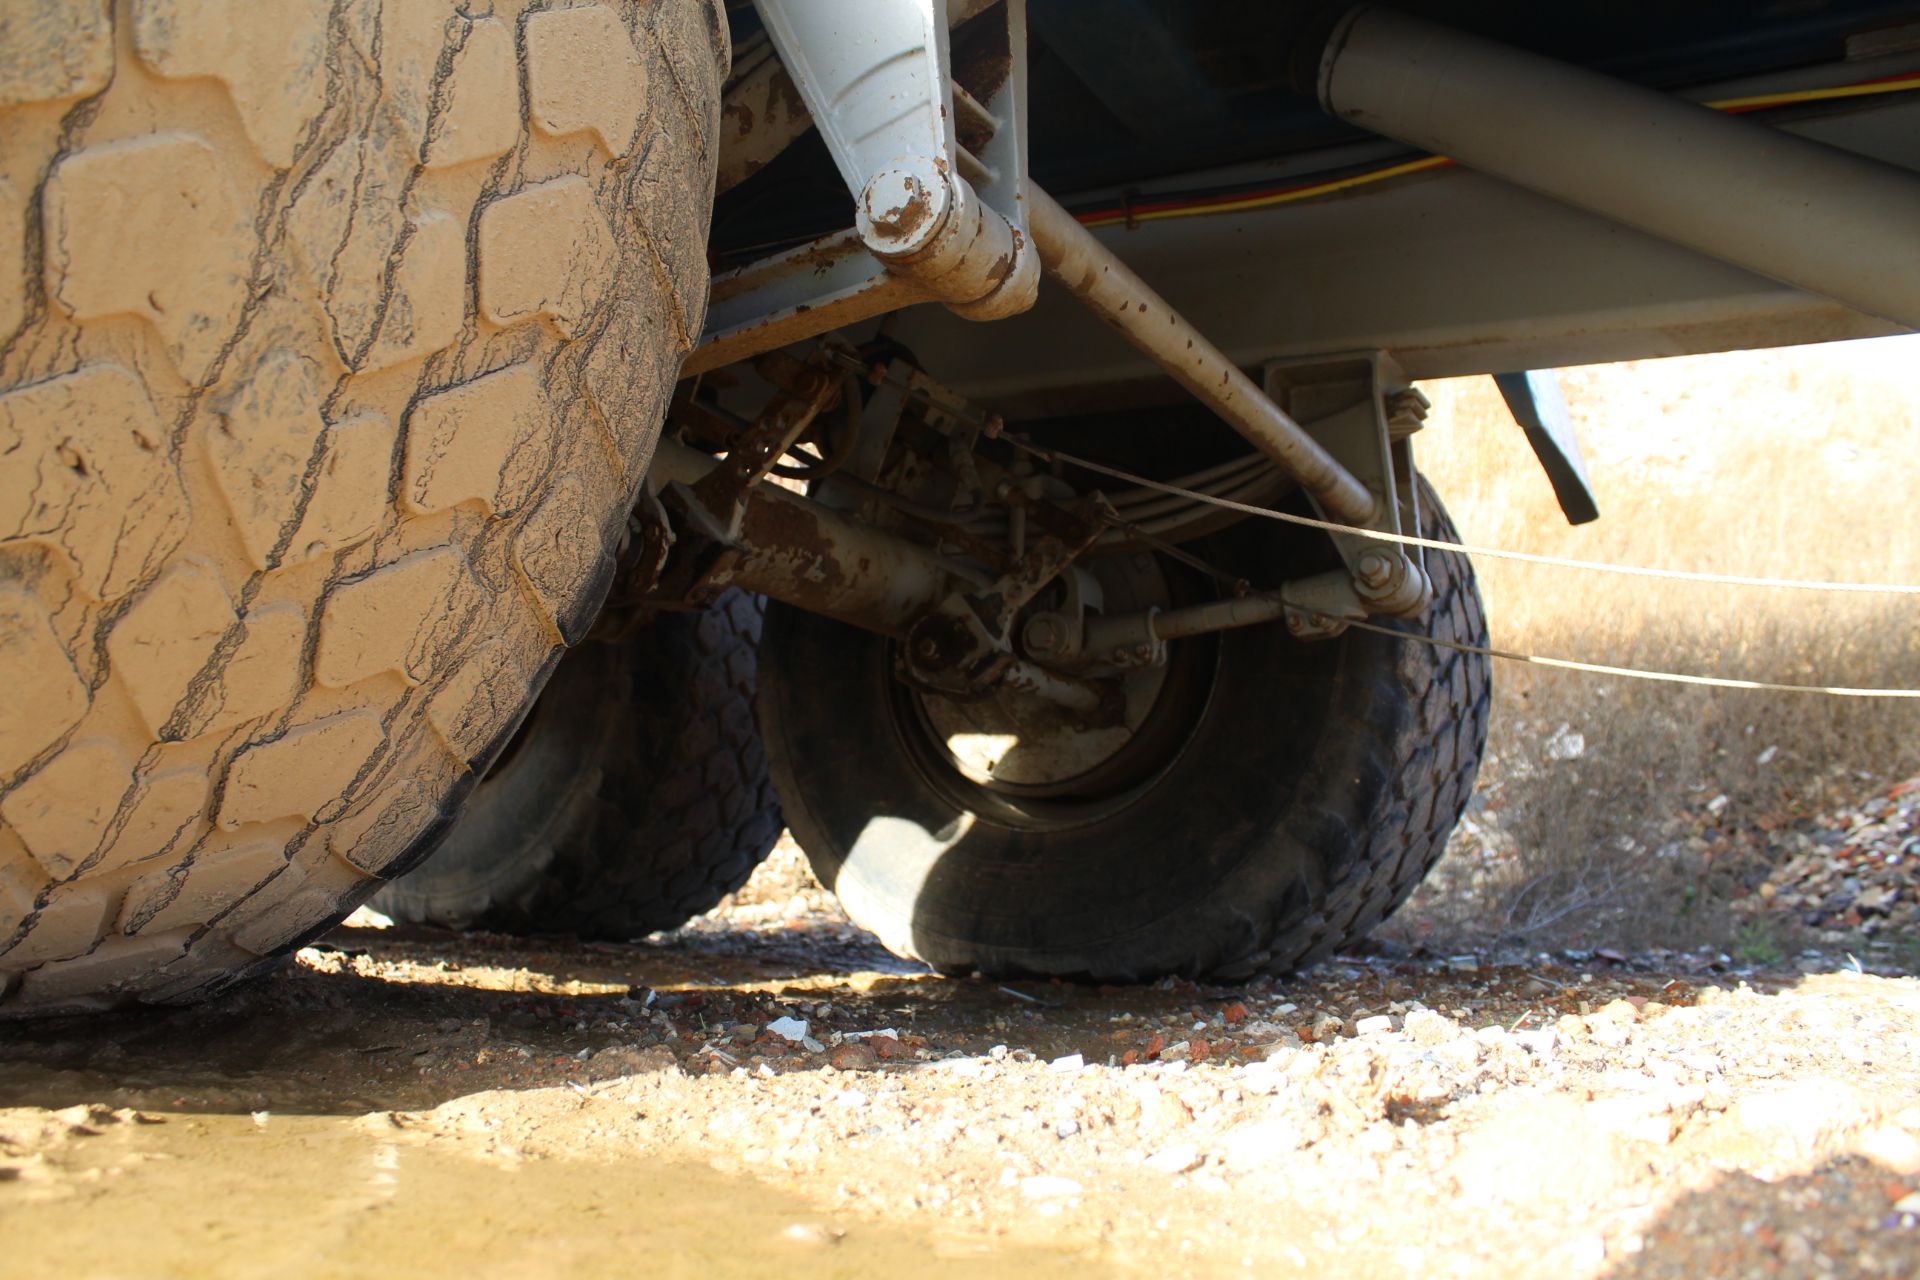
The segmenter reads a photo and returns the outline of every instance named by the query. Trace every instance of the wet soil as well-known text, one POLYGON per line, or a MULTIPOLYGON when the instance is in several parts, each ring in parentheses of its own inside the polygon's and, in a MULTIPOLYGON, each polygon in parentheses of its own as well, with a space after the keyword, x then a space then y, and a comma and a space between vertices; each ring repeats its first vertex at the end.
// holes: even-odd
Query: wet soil
POLYGON ((1118 990, 942 978, 890 957, 812 898, 744 905, 663 939, 625 946, 360 927, 335 930, 270 978, 203 1006, 0 1028, 0 1227, 10 1275, 526 1274, 861 1275, 1248 1274, 1257 1270, 1344 1276, 1920 1275, 1920 981, 1851 971, 1844 957, 1805 956, 1796 968, 1733 974, 1718 957, 1367 954, 1298 976, 1227 989, 1176 982, 1118 990))

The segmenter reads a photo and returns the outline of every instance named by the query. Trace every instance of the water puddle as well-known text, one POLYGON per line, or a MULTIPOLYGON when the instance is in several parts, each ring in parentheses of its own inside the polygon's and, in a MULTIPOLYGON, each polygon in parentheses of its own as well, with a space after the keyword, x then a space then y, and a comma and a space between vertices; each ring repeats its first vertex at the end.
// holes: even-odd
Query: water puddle
POLYGON ((948 1241, 931 1234, 822 1213, 795 1195, 691 1165, 638 1161, 615 1163, 544 1159, 500 1165, 388 1131, 382 1118, 176 1114, 73 1127, 44 1112, 14 1111, 0 1137, 9 1176, 0 1180, 0 1229, 10 1274, 19 1275, 187 1277, 534 1277, 642 1274, 652 1277, 816 1276, 1059 1277, 1105 1274, 1107 1269, 1081 1255, 1035 1248, 948 1241))

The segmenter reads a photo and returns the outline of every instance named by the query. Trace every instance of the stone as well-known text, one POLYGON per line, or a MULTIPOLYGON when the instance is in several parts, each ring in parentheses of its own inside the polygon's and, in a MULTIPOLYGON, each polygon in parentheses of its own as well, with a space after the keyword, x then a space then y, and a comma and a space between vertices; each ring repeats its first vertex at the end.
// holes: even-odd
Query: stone
POLYGON ((861 1040, 851 1040, 834 1047, 827 1055, 828 1065, 838 1070, 848 1071, 873 1069, 879 1066, 879 1056, 872 1046, 861 1040))
POLYGON ((1182 1143, 1163 1148, 1148 1156, 1143 1162, 1147 1168, 1171 1175, 1183 1174, 1197 1168, 1205 1161, 1197 1145, 1189 1143, 1182 1143))
POLYGON ((1278 1116, 1232 1127, 1225 1137, 1223 1154, 1228 1165, 1243 1167, 1254 1167, 1274 1162, 1307 1145, 1311 1139, 1293 1121, 1278 1116))
POLYGON ((1645 1159, 1636 1155, 1630 1141, 1603 1128, 1581 1103, 1557 1094, 1531 1098, 1519 1097, 1466 1136, 1448 1170, 1467 1200, 1485 1203, 1557 1203, 1568 1208, 1601 1200, 1645 1170, 1645 1159))
POLYGON ((1740 1138, 1769 1150, 1776 1157, 1798 1160, 1819 1159, 1850 1132, 1873 1121, 1873 1109, 1869 1100, 1854 1087, 1836 1079, 1807 1079, 1736 1099, 1726 1111, 1720 1136, 1740 1138))
POLYGON ((810 1025, 807 1021, 789 1016, 783 1016, 766 1023, 765 1032, 778 1036, 790 1042, 799 1043, 808 1037, 810 1025))
POLYGON ((1429 1009, 1417 1009, 1407 1013, 1402 1029, 1414 1042, 1426 1046, 1436 1045, 1457 1039, 1462 1033, 1460 1026, 1445 1015, 1429 1009))
POLYGON ((1906 1177, 1920 1175, 1920 1138, 1905 1129, 1889 1125, 1873 1129, 1862 1135, 1856 1148, 1860 1153, 1885 1168, 1906 1177))
POLYGON ((1070 1178, 1053 1175, 1034 1175, 1019 1180, 1021 1195, 1028 1200, 1047 1200, 1077 1197, 1083 1192, 1082 1184, 1070 1178))

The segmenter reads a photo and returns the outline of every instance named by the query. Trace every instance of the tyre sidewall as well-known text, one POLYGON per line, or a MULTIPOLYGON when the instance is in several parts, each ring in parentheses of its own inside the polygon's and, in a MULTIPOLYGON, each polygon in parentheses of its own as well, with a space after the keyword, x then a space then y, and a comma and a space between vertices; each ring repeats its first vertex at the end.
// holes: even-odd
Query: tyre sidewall
POLYGON ((590 641, 565 656, 500 763, 477 784, 459 821, 424 862, 380 890, 372 905, 399 919, 463 928, 476 922, 495 904, 516 898, 543 877, 569 833, 592 829, 602 782, 601 762, 609 756, 614 735, 624 728, 625 678, 616 647, 590 641))

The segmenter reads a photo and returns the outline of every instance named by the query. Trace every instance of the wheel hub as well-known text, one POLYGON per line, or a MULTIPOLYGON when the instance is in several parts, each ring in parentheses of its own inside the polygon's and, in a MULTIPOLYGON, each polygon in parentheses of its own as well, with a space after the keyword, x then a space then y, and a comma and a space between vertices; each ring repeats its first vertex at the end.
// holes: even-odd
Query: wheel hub
MULTIPOLYGON (((1168 740, 1163 720, 1188 718, 1169 705, 1170 682, 1185 690, 1192 682, 1171 679, 1175 664, 1136 668, 1107 678, 1120 686, 1122 710, 1118 723, 1094 723, 1048 699, 1004 685, 976 698, 962 698, 917 688, 908 695, 921 738, 937 761, 974 786, 1013 799, 1028 797, 1087 801, 1111 798, 1162 766, 1175 743, 1168 740)), ((1128 611, 1168 607, 1174 601, 1170 582, 1157 557, 1139 553, 1091 556, 1079 563, 1097 582, 1105 610, 1128 611)))

